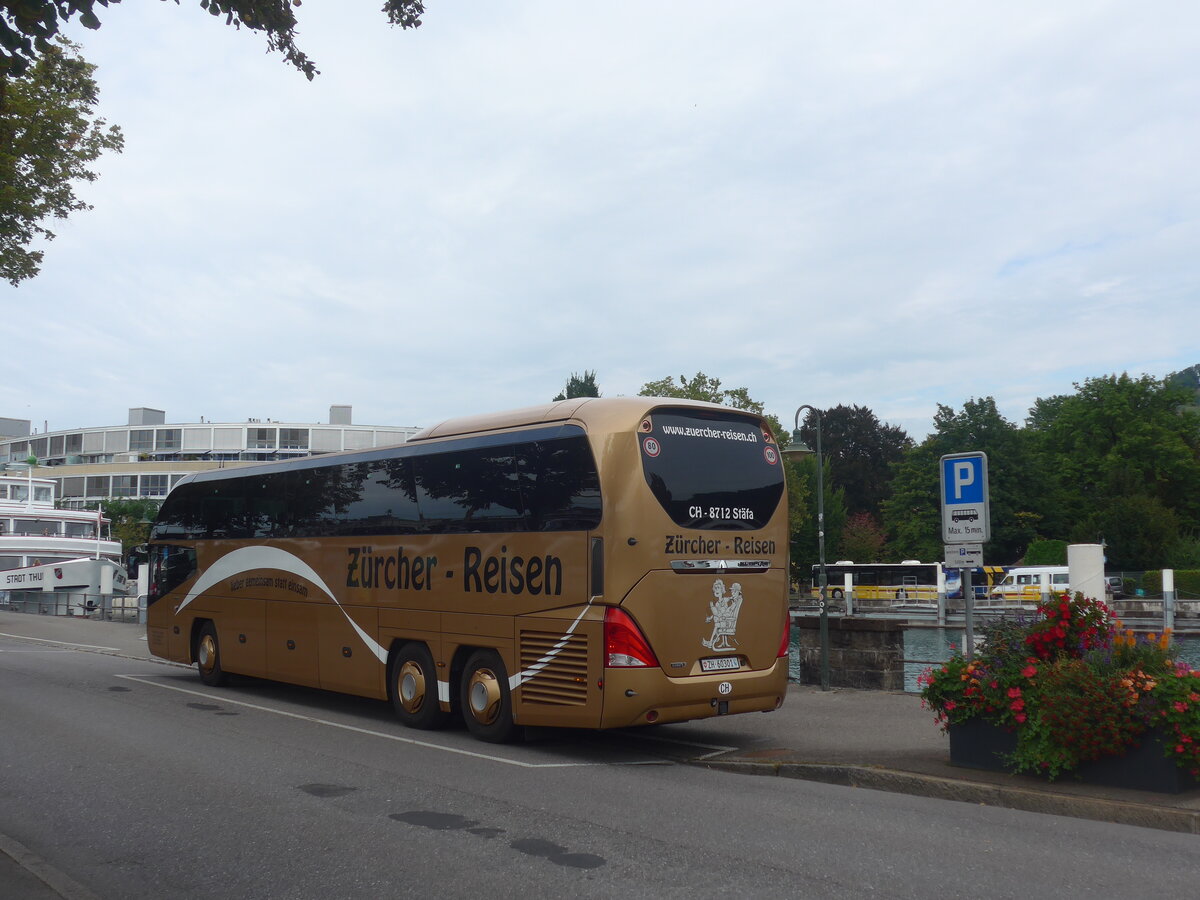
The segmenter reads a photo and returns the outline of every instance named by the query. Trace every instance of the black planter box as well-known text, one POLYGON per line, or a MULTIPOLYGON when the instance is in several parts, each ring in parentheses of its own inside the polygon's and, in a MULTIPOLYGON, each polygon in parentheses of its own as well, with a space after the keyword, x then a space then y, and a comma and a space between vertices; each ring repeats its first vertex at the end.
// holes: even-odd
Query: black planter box
MULTIPOLYGON (((1179 767, 1165 752, 1164 736, 1158 728, 1152 728, 1141 736, 1139 745, 1132 747, 1122 756, 1105 757, 1082 765, 1074 771, 1063 773, 1062 778, 1072 778, 1090 784, 1164 793, 1179 793, 1200 788, 1200 781, 1179 767)), ((999 771, 1009 771, 1003 760, 1016 749, 1016 734, 985 720, 977 718, 949 726, 951 764, 963 767, 999 771)))

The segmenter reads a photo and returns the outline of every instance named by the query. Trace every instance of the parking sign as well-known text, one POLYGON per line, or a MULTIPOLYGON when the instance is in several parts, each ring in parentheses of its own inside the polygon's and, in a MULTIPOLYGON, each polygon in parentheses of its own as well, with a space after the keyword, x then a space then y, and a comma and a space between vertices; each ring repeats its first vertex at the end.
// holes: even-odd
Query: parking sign
POLYGON ((945 544, 982 543, 990 540, 990 504, 988 486, 987 458, 985 453, 976 452, 943 455, 940 460, 943 539, 945 544))

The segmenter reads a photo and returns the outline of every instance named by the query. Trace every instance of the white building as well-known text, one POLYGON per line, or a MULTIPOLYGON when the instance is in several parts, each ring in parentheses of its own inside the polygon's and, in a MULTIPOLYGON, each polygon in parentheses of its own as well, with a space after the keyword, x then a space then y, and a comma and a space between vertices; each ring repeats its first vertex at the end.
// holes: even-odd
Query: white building
POLYGON ((32 455, 39 461, 32 476, 55 482, 55 492, 64 505, 78 507, 87 502, 109 499, 161 499, 183 475, 196 471, 306 455, 401 444, 418 431, 417 427, 352 425, 350 406, 330 406, 329 423, 288 423, 267 419, 248 419, 244 422, 167 423, 164 410, 131 407, 127 424, 36 432, 28 420, 0 418, 0 465, 24 472, 26 460, 32 455))

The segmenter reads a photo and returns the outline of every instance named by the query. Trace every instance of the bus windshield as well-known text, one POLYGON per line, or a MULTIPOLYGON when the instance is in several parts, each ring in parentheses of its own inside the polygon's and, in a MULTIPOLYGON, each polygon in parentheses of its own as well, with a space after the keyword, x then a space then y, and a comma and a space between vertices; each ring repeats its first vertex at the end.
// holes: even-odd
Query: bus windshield
POLYGON ((706 530, 755 530, 764 527, 776 509, 784 489, 784 477, 778 448, 755 419, 726 411, 659 409, 645 419, 641 429, 643 472, 654 496, 678 526, 706 530))

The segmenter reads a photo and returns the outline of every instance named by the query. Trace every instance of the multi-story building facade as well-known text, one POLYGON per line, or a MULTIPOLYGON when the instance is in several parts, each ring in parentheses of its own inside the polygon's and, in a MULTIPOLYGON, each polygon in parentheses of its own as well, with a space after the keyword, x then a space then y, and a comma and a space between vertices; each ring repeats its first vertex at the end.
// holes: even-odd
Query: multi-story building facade
POLYGON ((418 431, 418 427, 353 425, 350 406, 332 406, 328 423, 293 423, 254 419, 235 423, 225 422, 167 423, 164 410, 131 407, 127 424, 36 432, 28 420, 0 418, 0 465, 23 470, 30 456, 38 460, 32 476, 55 481, 55 493, 64 506, 81 506, 88 502, 110 499, 161 499, 183 475, 196 471, 306 455, 391 445, 403 442, 418 431))

